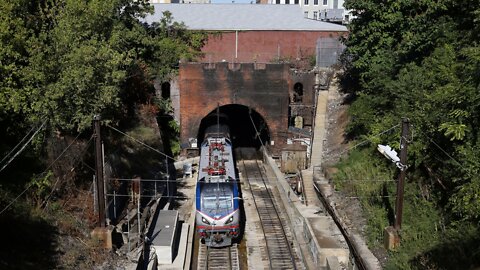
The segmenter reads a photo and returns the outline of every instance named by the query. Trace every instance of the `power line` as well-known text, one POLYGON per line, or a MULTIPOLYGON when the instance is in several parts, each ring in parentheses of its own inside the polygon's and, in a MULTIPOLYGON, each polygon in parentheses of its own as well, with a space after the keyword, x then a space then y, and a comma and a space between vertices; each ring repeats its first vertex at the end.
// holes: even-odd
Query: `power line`
MULTIPOLYGON (((139 195, 141 199, 142 197, 147 198, 159 198, 157 197, 165 198, 172 198, 189 200, 197 198, 197 197, 176 196, 170 195, 165 196, 161 195, 162 196, 157 195, 139 195)), ((131 197, 134 195, 130 194, 117 194, 107 193, 106 196, 117 197, 131 197)))
MULTIPOLYGON (((60 177, 58 177, 57 180, 53 186, 53 187, 50 193, 46 199, 44 203, 45 207, 44 206, 43 211, 47 206, 51 197, 51 196, 55 190, 56 186, 60 179, 60 177)), ((90 145, 91 141, 93 138, 93 136, 91 136, 86 146, 80 155, 81 159, 90 145)), ((60 156, 77 140, 80 135, 80 133, 79 133, 72 142, 60 155, 60 156)), ((57 159, 58 161, 58 158, 57 159)))
POLYGON ((434 145, 444 153, 451 159, 456 162, 459 166, 462 166, 462 164, 455 159, 450 155, 443 149, 434 141, 429 137, 424 134, 434 145))
POLYGON ((335 180, 331 180, 334 182, 396 182, 396 180, 376 179, 340 179, 342 180, 339 179, 335 180))
MULTIPOLYGON (((350 150, 367 143, 372 141, 371 139, 367 139, 365 140, 360 142, 355 145, 344 150, 338 154, 336 155, 339 156, 340 156, 346 152, 350 151, 350 150)), ((400 126, 399 124, 398 124, 394 126, 377 134, 373 135, 374 137, 379 136, 388 132, 400 126)), ((332 155, 330 158, 326 158, 322 160, 325 161, 335 158, 336 157, 332 155)), ((331 154, 331 152, 330 152, 325 155, 327 155, 331 154)))
POLYGON ((440 150, 451 159, 457 163, 457 165, 462 166, 464 166, 454 158, 447 152, 441 147, 429 136, 424 132, 421 130, 418 131, 422 134, 431 142, 440 150))
POLYGON ((14 148, 12 148, 10 152, 5 156, 4 156, 0 162, 1 163, 2 163, 16 150, 19 145, 21 145, 26 138, 31 134, 36 127, 32 127, 30 130, 14 148))
POLYGON ((344 198, 354 199, 363 198, 394 198, 398 196, 395 195, 377 195, 373 196, 344 196, 344 198))
POLYGON ((156 152, 174 161, 179 161, 174 158, 160 151, 133 137, 107 124, 106 125, 106 126, 123 135, 144 146, 150 149, 151 150, 156 152))
MULTIPOLYGON (((19 154, 23 152, 23 151, 26 147, 33 139, 36 135, 43 127, 47 121, 45 120, 42 124, 35 132, 25 144, 11 157, 8 161, 0 170, 0 172, 4 170, 19 154)), ((14 150, 19 144, 16 145, 12 151, 3 158, 2 161, 8 157, 14 150)), ((21 140, 23 141, 25 138, 21 140)))
MULTIPOLYGON (((248 114, 251 121, 253 127, 256 133, 256 136, 260 142, 265 152, 268 154, 267 150, 260 137, 261 134, 258 131, 256 127, 252 117, 251 116, 251 112, 250 110, 248 114)), ((250 107, 249 109, 251 110, 250 107)))
MULTIPOLYGON (((26 188, 13 200, 5 207, 0 211, 0 215, 3 213, 14 203, 26 192, 33 186, 33 182, 30 182, 26 188)), ((45 170, 41 173, 39 174, 43 174, 49 170, 59 159, 71 146, 76 140, 80 135, 80 132, 77 136, 63 151, 45 170)))

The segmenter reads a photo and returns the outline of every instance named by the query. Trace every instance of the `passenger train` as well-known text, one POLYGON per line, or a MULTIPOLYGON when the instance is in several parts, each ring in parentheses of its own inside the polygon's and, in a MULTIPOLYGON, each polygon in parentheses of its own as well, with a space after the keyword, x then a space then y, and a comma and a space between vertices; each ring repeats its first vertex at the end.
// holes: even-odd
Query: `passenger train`
POLYGON ((201 239, 207 246, 214 247, 221 247, 230 246, 233 240, 239 236, 240 224, 239 193, 238 186, 236 179, 235 164, 233 158, 233 150, 228 125, 218 123, 206 128, 204 139, 200 147, 200 157, 196 193, 196 229, 201 239))

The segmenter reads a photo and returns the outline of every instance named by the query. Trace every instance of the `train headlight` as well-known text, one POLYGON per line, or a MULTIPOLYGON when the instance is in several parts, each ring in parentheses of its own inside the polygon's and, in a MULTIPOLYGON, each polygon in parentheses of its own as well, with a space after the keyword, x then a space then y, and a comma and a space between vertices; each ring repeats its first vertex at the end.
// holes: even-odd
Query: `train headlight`
POLYGON ((231 224, 229 223, 233 222, 234 218, 232 215, 225 223, 226 224, 231 224))
POLYGON ((210 222, 203 217, 202 218, 202 222, 206 224, 210 225, 210 222))

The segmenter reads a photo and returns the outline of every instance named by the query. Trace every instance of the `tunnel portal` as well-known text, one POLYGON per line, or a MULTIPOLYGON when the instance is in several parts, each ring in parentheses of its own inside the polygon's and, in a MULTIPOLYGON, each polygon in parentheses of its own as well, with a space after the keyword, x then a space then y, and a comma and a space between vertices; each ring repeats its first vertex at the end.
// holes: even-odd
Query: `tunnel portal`
POLYGON ((231 104, 218 107, 218 109, 214 110, 202 119, 199 129, 197 140, 199 142, 203 141, 205 129, 209 126, 216 124, 217 120, 221 124, 227 124, 230 129, 230 135, 232 142, 234 148, 252 148, 259 149, 263 145, 267 145, 270 140, 270 134, 268 126, 263 117, 256 111, 244 105, 231 104), (218 113, 220 117, 215 117, 218 113))

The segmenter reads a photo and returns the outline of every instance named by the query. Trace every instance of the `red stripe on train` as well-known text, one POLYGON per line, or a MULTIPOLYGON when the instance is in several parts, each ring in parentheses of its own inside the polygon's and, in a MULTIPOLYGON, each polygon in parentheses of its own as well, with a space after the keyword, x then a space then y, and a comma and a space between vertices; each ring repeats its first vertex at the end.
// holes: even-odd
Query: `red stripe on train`
POLYGON ((213 225, 200 226, 196 225, 197 229, 212 230, 230 229, 238 229, 239 227, 239 225, 223 226, 211 226, 213 225))

